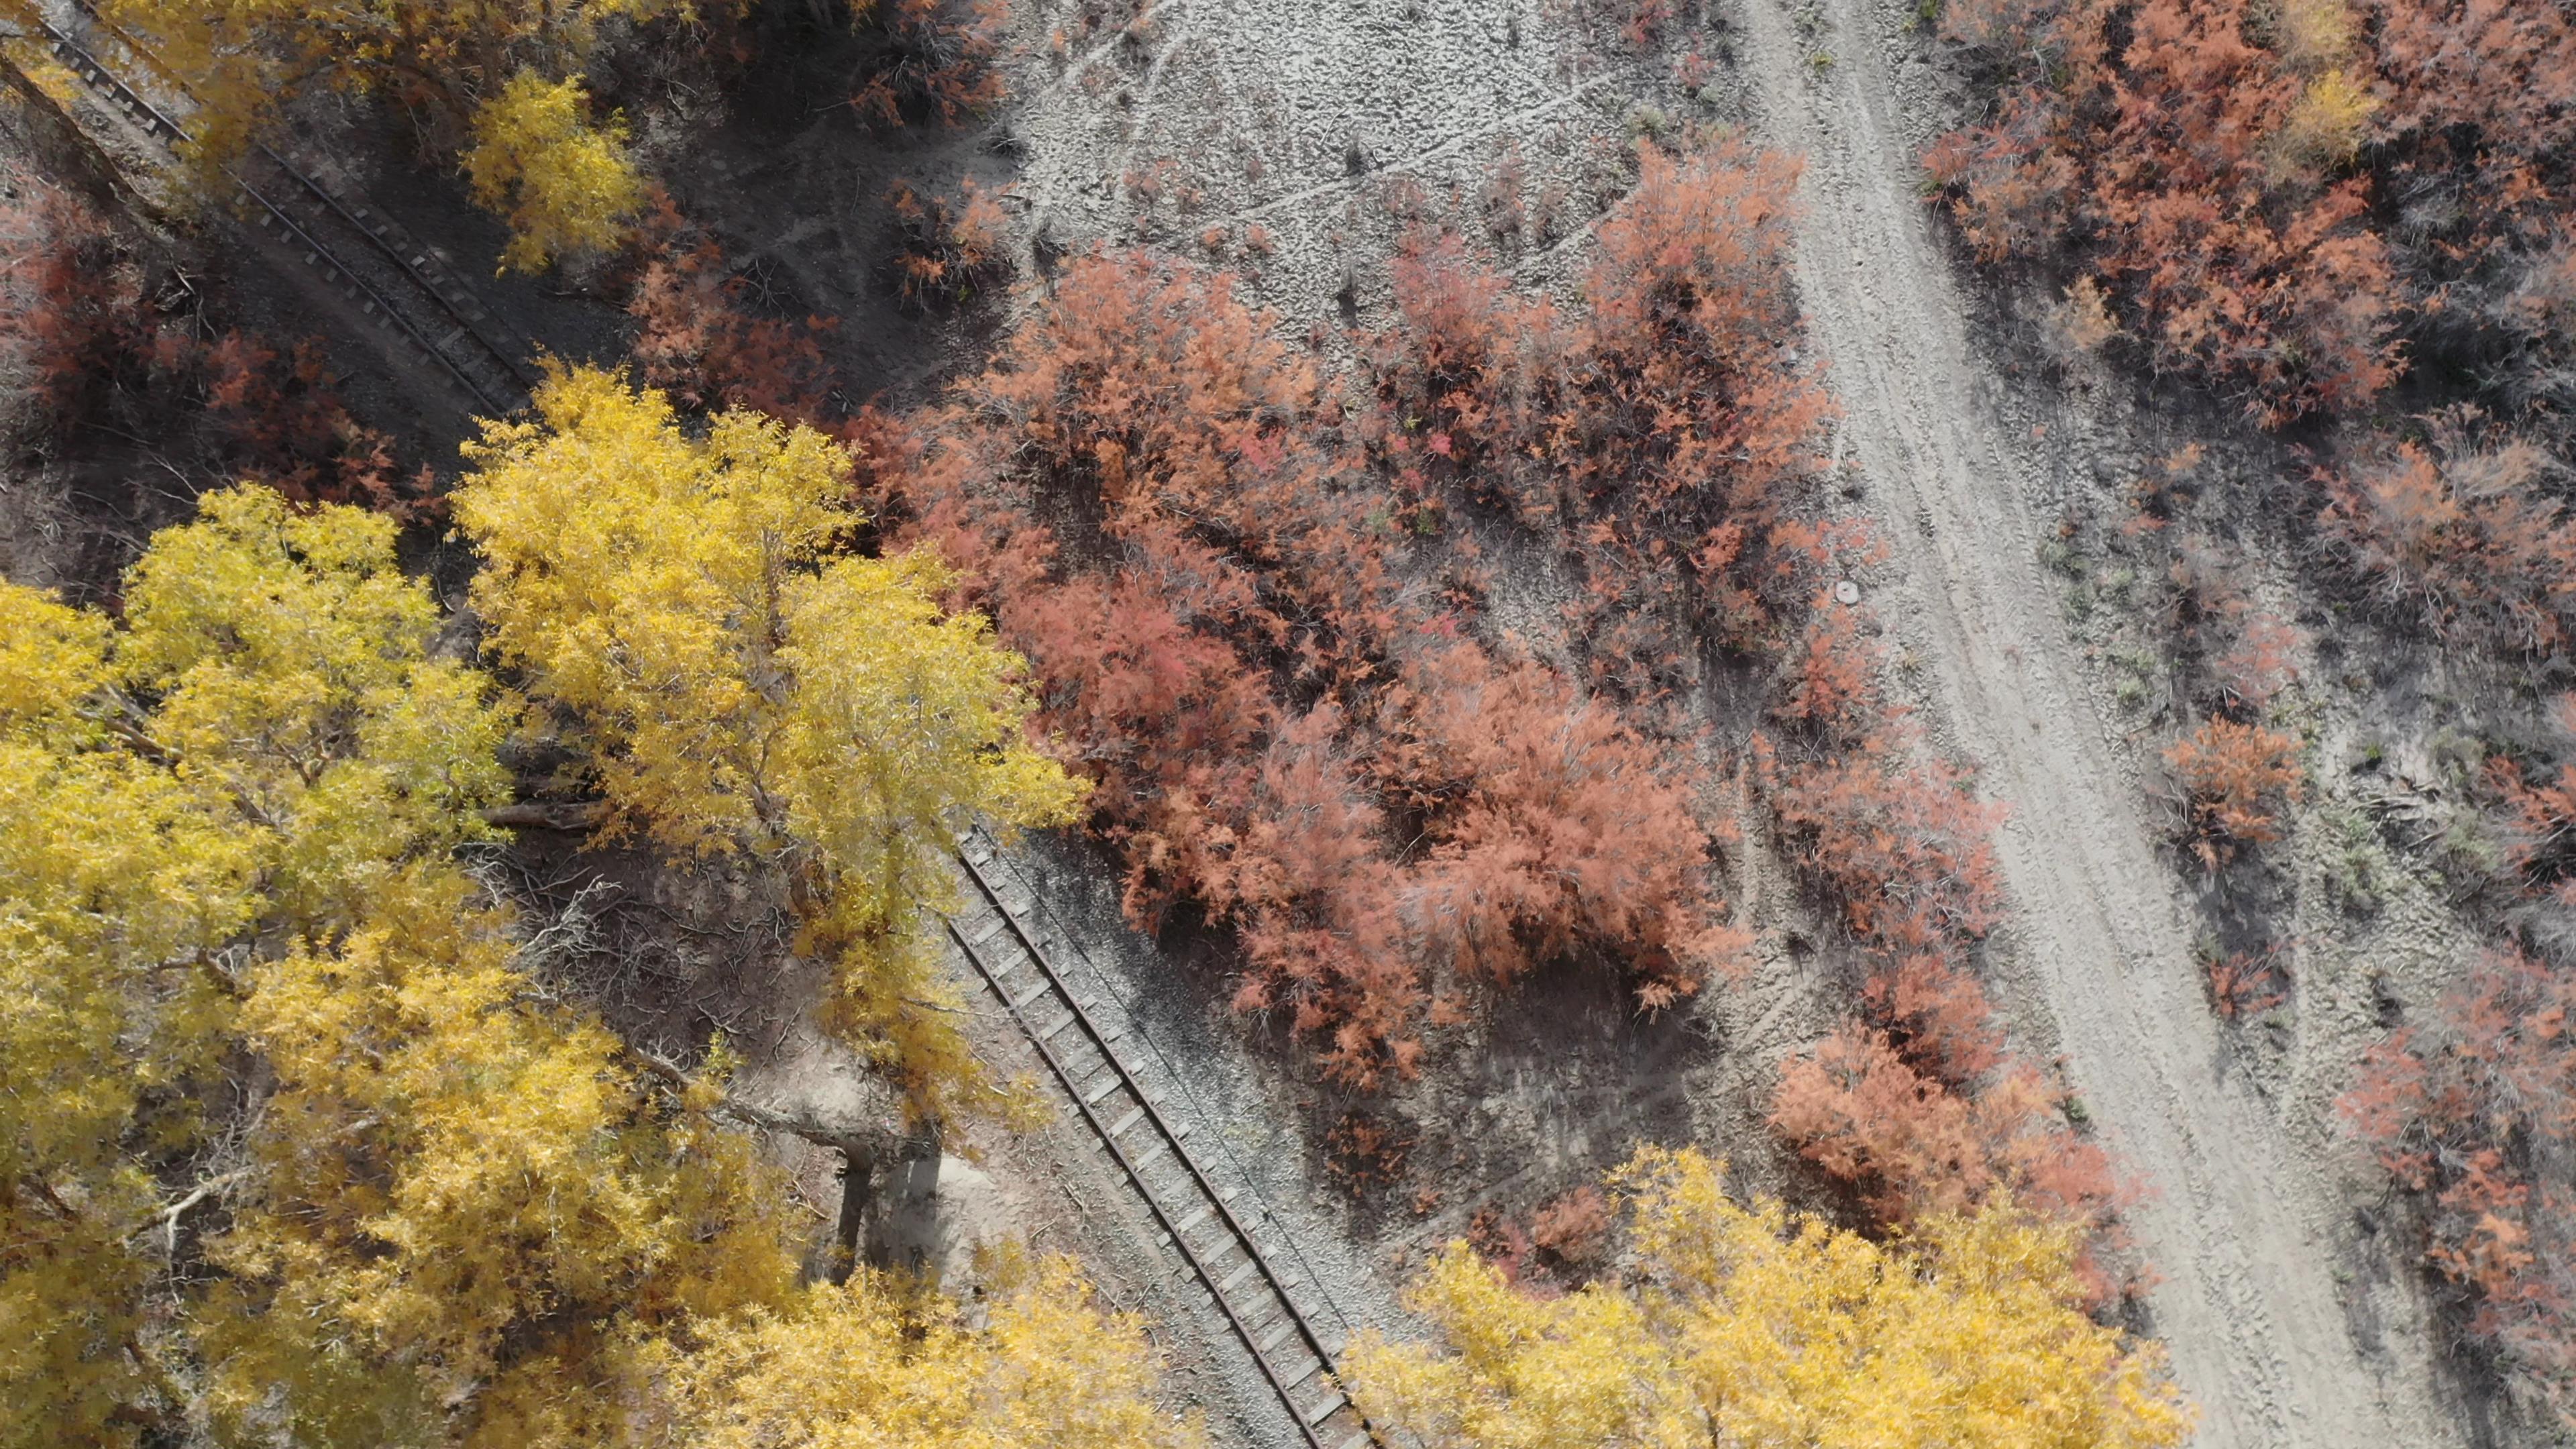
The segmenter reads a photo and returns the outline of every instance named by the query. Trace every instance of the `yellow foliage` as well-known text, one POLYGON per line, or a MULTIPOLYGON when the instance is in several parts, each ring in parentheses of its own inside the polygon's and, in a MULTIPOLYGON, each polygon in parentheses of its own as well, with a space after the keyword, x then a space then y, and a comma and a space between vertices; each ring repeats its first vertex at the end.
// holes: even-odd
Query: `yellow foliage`
POLYGON ((464 160, 475 201, 507 220, 513 234, 501 257, 502 270, 540 271, 558 258, 606 253, 620 243, 645 201, 645 183, 625 153, 625 126, 617 118, 596 126, 587 119, 588 95, 576 80, 549 83, 534 72, 521 71, 477 108, 472 123, 474 143, 464 160))
POLYGON ((492 752, 508 725, 476 674, 426 654, 436 618, 425 591, 394 570, 391 525, 351 508, 293 514, 273 491, 244 487, 206 496, 200 522, 163 532, 126 580, 126 628, 16 587, 0 586, 0 1151, 0 1289, 5 1322, 38 1327, 0 1336, 0 1443, 83 1442, 113 1407, 167 1394, 143 1335, 152 1238, 140 1235, 162 1197, 148 1164, 199 1142, 208 1124, 189 1088, 233 1046, 243 985, 236 964, 271 942, 325 938, 352 925, 383 884, 486 832, 474 813, 505 792, 492 752))
POLYGON ((570 709, 585 727, 615 820, 677 853, 747 853, 789 871, 804 918, 803 947, 836 962, 832 1019, 893 1072, 920 1111, 938 1114, 988 1089, 954 1025, 954 995, 936 973, 930 931, 955 890, 944 859, 957 833, 980 816, 1023 826, 1069 819, 1079 786, 1026 742, 1022 662, 994 642, 983 619, 940 609, 947 575, 932 555, 821 560, 831 538, 860 520, 841 506, 850 460, 828 437, 739 410, 717 417, 703 441, 682 433, 664 398, 587 369, 559 374, 540 390, 536 422, 491 425, 469 453, 479 468, 454 495, 455 516, 488 558, 474 591, 501 657, 526 667, 538 694, 570 709))
MULTIPOLYGON (((197 522, 159 534, 126 580, 124 624, 0 583, 0 1449, 195 1441, 323 1446, 581 1446, 630 1441, 677 1414, 713 1436, 748 1433, 747 1405, 819 1442, 1090 1446, 1188 1442, 1150 1407, 1151 1360, 1134 1322, 1097 1314, 1062 1264, 969 1330, 953 1305, 864 1282, 848 1290, 796 1288, 784 1189, 747 1138, 713 1126, 718 1090, 637 1079, 612 1036, 517 969, 514 924, 457 862, 508 785, 493 754, 512 720, 479 672, 429 653, 438 618, 425 588, 396 569, 390 524, 350 508, 297 512, 270 490, 246 487, 206 496, 197 522), (878 1407, 910 1403, 914 1438, 870 1440, 878 1407)), ((832 671, 768 728, 789 770, 776 819, 874 887, 899 878, 913 805, 892 758, 955 770, 969 754, 999 789, 1042 795, 1049 778, 1015 745, 961 743, 960 731, 1018 729, 1008 662, 970 621, 940 617, 925 564, 779 573, 784 673, 832 671), (886 758, 834 747, 851 730, 886 758), (849 779, 805 778, 837 762, 849 779)), ((857 891, 836 930, 896 929, 906 912, 857 891)), ((756 429, 731 435, 747 461, 810 445, 756 429)), ((750 509, 754 529, 801 515, 750 509)))
POLYGON ((970 1328, 955 1303, 862 1270, 843 1286, 818 1286, 786 1312, 757 1312, 703 1327, 696 1352, 669 1361, 653 1443, 677 1449, 1136 1449, 1192 1449, 1201 1442, 1196 1425, 1157 1411, 1150 1397, 1156 1374, 1153 1353, 1136 1316, 1098 1312, 1073 1263, 1057 1257, 1039 1264, 1032 1279, 991 1299, 987 1324, 970 1328))
POLYGON ((256 1178, 207 1256, 229 1275, 197 1313, 217 1421, 244 1427, 269 1419, 316 1443, 367 1444, 431 1441, 456 1404, 473 1403, 466 1443, 525 1444, 531 1424, 582 1434, 615 1422, 637 1342, 692 1316, 783 1302, 792 1283, 782 1185, 739 1136, 716 1132, 701 1113, 643 1091, 617 1063, 617 1044, 595 1024, 520 1002, 529 985, 512 967, 506 917, 471 907, 458 874, 439 870, 382 889, 367 925, 334 950, 300 950, 262 970, 242 1013, 245 1040, 268 1061, 277 1083, 250 1133, 256 1178))
POLYGON ((1461 1243, 1438 1254, 1407 1298, 1437 1329, 1438 1348, 1363 1336, 1344 1360, 1355 1400, 1373 1421, 1413 1434, 1426 1449, 1602 1449, 1606 1446, 1774 1446, 1778 1449, 1902 1449, 1975 1444, 1982 1449, 2142 1449, 2180 1443, 2190 1425, 2151 1348, 2132 1348, 2081 1312, 2074 1231, 1993 1203, 1976 1215, 1932 1218, 1886 1247, 1762 1201, 1746 1209, 1725 1197, 1716 1166, 1695 1152, 1647 1148, 1612 1179, 1627 1197, 1638 1267, 1630 1284, 1598 1284, 1550 1301, 1523 1293, 1461 1243))
POLYGON ((2351 161, 2363 138, 2363 128, 2378 106, 2377 98, 2348 70, 2329 70, 2310 78, 2272 141, 2284 164, 2300 169, 2336 165, 2351 161))

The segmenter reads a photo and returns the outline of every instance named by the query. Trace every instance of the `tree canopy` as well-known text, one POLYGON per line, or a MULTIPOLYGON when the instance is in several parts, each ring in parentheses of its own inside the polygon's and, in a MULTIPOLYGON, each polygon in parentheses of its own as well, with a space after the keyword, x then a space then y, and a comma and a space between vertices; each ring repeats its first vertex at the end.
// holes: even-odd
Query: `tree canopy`
POLYGON ((904 1082, 916 1109, 935 1116, 990 1092, 955 1026, 953 994, 935 971, 936 914, 956 898, 948 856, 958 832, 981 817, 1012 827, 1069 820, 1082 788, 1028 742, 1021 659, 995 643, 983 618, 942 608, 948 570, 929 549, 880 558, 832 554, 831 543, 863 520, 844 503, 851 457, 827 436, 738 409, 716 416, 703 439, 682 432, 665 397, 589 370, 560 373, 539 391, 535 420, 489 424, 454 500, 455 518, 489 559, 473 591, 499 657, 526 670, 535 696, 561 709, 587 745, 617 829, 639 832, 676 856, 740 854, 784 869, 799 907, 803 946, 836 964, 829 1017, 904 1082))
MULTIPOLYGON (((1061 1443, 1035 1427, 1060 1421, 1115 1426, 1119 1442, 1184 1443, 1187 1428, 1151 1407, 1152 1356, 1135 1324, 1091 1309, 1066 1263, 1040 1265, 1031 1297, 971 1329, 935 1293, 865 1278, 846 1288, 798 1286, 790 1200, 749 1137, 718 1126, 722 1082, 675 1083, 637 1066, 612 1032, 523 969, 520 925, 459 850, 499 838, 481 815, 510 791, 495 754, 516 713, 484 674, 435 648, 441 619, 425 586, 396 569, 392 522, 346 507, 297 512, 272 490, 249 485, 206 496, 199 521, 159 534, 126 579, 122 621, 0 584, 0 1320, 0 1446, 127 1445, 189 1432, 231 1443, 520 1446, 697 1441, 701 1425, 763 1404, 765 1442, 874 1443, 875 1400, 800 1380, 824 1342, 918 1403, 919 1443, 1061 1443)), ((881 679, 820 690, 816 718, 859 719, 881 679)))
POLYGON ((1761 1201, 1743 1207, 1726 1198, 1718 1165, 1693 1151, 1648 1148, 1612 1177, 1626 1199, 1635 1255, 1633 1275, 1551 1299, 1528 1294, 1461 1242, 1437 1254, 1407 1296, 1436 1329, 1432 1344, 1400 1344, 1365 1335, 1344 1360, 1355 1400, 1374 1422, 1411 1434, 1427 1449, 1681 1449, 1711 1444, 1844 1449, 1977 1445, 1992 1449, 2142 1449, 2179 1443, 2190 1425, 2151 1348, 2136 1348, 2083 1314, 2076 1229, 2024 1216, 2002 1201, 1971 1216, 1934 1217, 1884 1245, 1761 1201))

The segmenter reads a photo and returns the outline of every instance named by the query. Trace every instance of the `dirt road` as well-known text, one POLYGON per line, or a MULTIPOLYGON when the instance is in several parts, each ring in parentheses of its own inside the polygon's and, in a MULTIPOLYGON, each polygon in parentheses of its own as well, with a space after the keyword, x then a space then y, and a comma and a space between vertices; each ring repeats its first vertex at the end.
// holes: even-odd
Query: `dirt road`
POLYGON ((1902 596, 1881 603, 1935 662, 1936 709, 1992 794, 2011 805, 2000 853, 2016 909, 2014 932, 2043 985, 2075 1086, 2112 1149, 2154 1195, 2133 1213, 2133 1229, 2163 1280, 2150 1297, 2155 1331, 2169 1343, 2177 1376, 2200 1407, 2202 1446, 2446 1445, 2464 1437, 2438 1405, 2421 1343, 2395 1343, 2372 1355, 2357 1345, 2337 1293, 2331 1177, 2279 1125, 2231 1060, 2205 1002, 2168 868, 2158 858, 2064 643, 2056 594, 2035 563, 2039 532, 2022 492, 2033 470, 1978 388, 1958 294, 1919 193, 1915 149, 1902 130, 1899 35, 1914 10, 1865 0, 1747 0, 1749 67, 1773 142, 1807 156, 1797 265, 1815 336, 1847 413, 1844 438, 1903 575, 1902 596))

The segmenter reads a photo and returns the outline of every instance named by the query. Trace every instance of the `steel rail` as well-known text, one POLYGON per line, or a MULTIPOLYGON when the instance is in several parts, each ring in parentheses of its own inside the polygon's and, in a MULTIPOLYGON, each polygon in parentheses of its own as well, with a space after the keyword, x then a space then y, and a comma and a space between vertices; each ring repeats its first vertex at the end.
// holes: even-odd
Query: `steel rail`
MULTIPOLYGON (((434 299, 440 309, 524 390, 532 392, 540 380, 505 346, 486 335, 464 304, 460 304, 411 256, 411 248, 398 245, 348 207, 339 196, 264 142, 254 142, 255 149, 299 188, 367 239, 372 248, 434 299)), ((142 40, 98 12, 91 0, 72 0, 73 6, 181 94, 194 101, 197 95, 184 76, 158 57, 142 40)))
POLYGON ((1335 1376, 1334 1356, 1227 1197, 1192 1156, 1183 1136, 1111 1045, 1116 1035, 1101 1026, 974 856, 971 843, 958 852, 959 861, 981 897, 1038 974, 1041 986, 1017 998, 1006 980, 1013 969, 999 968, 954 919, 947 931, 1041 1055, 1140 1196, 1282 1402, 1310 1449, 1353 1449, 1376 1442, 1373 1432, 1338 1385, 1320 1405, 1300 1404, 1296 1387, 1319 1376, 1335 1376), (1234 1302, 1215 1268, 1231 1248, 1240 1248, 1261 1285, 1318 1366, 1291 1378, 1264 1348, 1255 1323, 1234 1302), (1199 1201, 1197 1215, 1163 1201, 1146 1178, 1145 1167, 1165 1154, 1174 1158, 1199 1201), (1099 1069, 1077 1070, 1052 1041, 1068 1025, 1077 1027, 1116 1085, 1103 1089, 1099 1069), (1165 1149, 1139 1158, 1120 1138, 1137 1119, 1150 1123, 1165 1149), (1062 1002, 1069 1017, 1044 1031, 1029 1017, 1028 1004, 1051 994, 1062 1002), (1188 1238, 1211 1217, 1225 1228, 1228 1242, 1204 1253, 1188 1238), (1099 1105, 1120 1089, 1136 1104, 1130 1118, 1112 1126, 1099 1105), (1319 1427, 1346 1410, 1357 1429, 1331 1447, 1319 1427))
MULTIPOLYGON (((307 264, 327 263, 326 284, 335 277, 356 292, 425 354, 439 364, 474 398, 502 414, 517 408, 517 399, 496 395, 435 341, 370 280, 235 169, 226 164, 221 173, 283 229, 287 240, 305 249, 307 264)), ((70 63, 83 82, 105 93, 156 138, 168 143, 189 140, 186 129, 124 80, 70 34, 40 15, 33 17, 58 57, 70 63)), ((522 375, 515 364, 471 326, 460 326, 460 334, 471 338, 515 379, 522 375)), ((416 270, 406 266, 404 273, 444 311, 454 314, 453 305, 416 270)), ((321 187, 280 163, 283 169, 321 195, 321 187)), ((352 217, 352 224, 382 247, 383 243, 352 217)))

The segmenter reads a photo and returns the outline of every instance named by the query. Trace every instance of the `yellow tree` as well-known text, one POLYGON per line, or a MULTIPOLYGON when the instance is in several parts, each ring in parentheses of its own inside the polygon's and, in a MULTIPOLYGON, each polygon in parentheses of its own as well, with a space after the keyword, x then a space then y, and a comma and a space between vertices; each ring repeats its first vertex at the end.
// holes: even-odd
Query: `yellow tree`
MULTIPOLYGON (((922 1442, 970 1444, 1003 1423, 1032 1443, 1174 1442, 1150 1406, 1151 1360, 1132 1324, 1091 1313, 1065 1269, 970 1333, 939 1299, 907 1296, 891 1318, 838 1289, 799 1289, 783 1185, 744 1135, 720 1130, 722 1083, 640 1075, 614 1036, 519 969, 516 925, 460 863, 458 847, 494 837, 480 818, 507 790, 494 755, 512 720, 480 673, 430 651, 439 620, 426 589, 396 569, 391 524, 353 509, 291 510, 275 492, 250 486, 207 496, 198 522, 159 534, 126 581, 124 625, 0 584, 0 1324, 0 1444, 10 1449, 188 1439, 329 1446, 576 1446, 632 1440, 673 1384, 790 1385, 798 1334, 892 1374, 922 1402, 922 1442), (1091 1438, 1047 1438, 1057 1419, 1101 1429, 1091 1438)), ((809 1386, 818 1442, 862 1442, 869 1403, 809 1386)), ((872 719, 864 690, 822 696, 846 720, 872 719)))
POLYGON ((819 1285, 785 1312, 759 1311, 703 1328, 694 1351, 670 1359, 648 1443, 673 1449, 1115 1449, 1191 1449, 1202 1441, 1196 1424, 1159 1411, 1153 1404, 1154 1356, 1136 1316, 1100 1313, 1072 1262, 1056 1257, 999 1284, 982 1327, 969 1326, 955 1303, 862 1270, 843 1285, 819 1285))
POLYGON ((1994 1203, 1974 1216, 1931 1218, 1895 1244, 1882 1245, 1761 1201, 1747 1209, 1726 1198, 1716 1164, 1690 1150, 1646 1149, 1612 1179, 1626 1196, 1637 1264, 1633 1279, 1547 1300, 1522 1292, 1461 1243, 1438 1255, 1407 1296, 1435 1327, 1436 1345, 1400 1344, 1365 1335, 1344 1361, 1356 1402, 1376 1421, 1408 1432, 1428 1449, 1582 1449, 1740 1445, 1753 1449, 2139 1449, 2180 1443, 2190 1424, 2151 1347, 2135 1347, 2082 1313, 2075 1230, 1994 1203))
POLYGON ((851 460, 830 438, 740 410, 718 416, 702 440, 681 431, 665 398, 587 369, 559 374, 540 390, 535 421, 489 425, 454 501, 455 517, 487 558, 473 594, 500 658, 527 669, 533 691, 567 710, 586 734, 616 829, 640 831, 675 854, 745 854, 783 870, 804 924, 803 946, 835 963, 832 1019, 895 1074, 917 1109, 934 1116, 987 1089, 953 1022, 956 1003, 937 973, 930 932, 955 891, 945 858, 956 832, 981 816, 1012 826, 1065 821, 1079 798, 1078 784, 1028 744, 1021 660, 996 644, 982 618, 941 609, 948 576, 933 555, 827 558, 832 541, 861 520, 842 505, 851 460))
POLYGON ((474 144, 463 162, 476 201, 507 220, 513 235, 502 255, 502 267, 538 272, 559 257, 602 254, 616 247, 645 201, 645 183, 625 153, 626 130, 621 120, 592 124, 587 94, 576 80, 549 83, 534 72, 520 72, 475 112, 472 125, 474 144))
POLYGON ((470 903, 470 882, 455 870, 432 870, 380 889, 365 924, 336 947, 301 949, 260 970, 242 1010, 243 1040, 266 1061, 276 1086, 247 1130, 247 1164, 230 1226, 208 1245, 207 1261, 225 1272, 192 1313, 214 1421, 247 1439, 283 1427, 295 1443, 525 1445, 608 1443, 642 1380, 640 1350, 690 1317, 785 1303, 794 1285, 783 1185, 741 1135, 714 1129, 710 1087, 674 1095, 635 1081, 615 1040, 591 1021, 529 1001, 534 986, 513 967, 508 918, 470 903))
POLYGON ((392 525, 348 508, 299 517, 267 489, 209 495, 199 523, 164 533, 128 579, 125 630, 22 589, 0 585, 0 851, 0 1306, 23 1331, 0 1335, 0 1407, 0 1419, 39 1442, 79 1442, 52 1431, 165 1391, 141 1303, 153 1237, 142 1230, 164 1212, 153 1166, 183 1157, 207 1128, 200 1092, 231 1040, 247 956, 265 943, 340 929, 385 876, 486 832, 474 815, 505 789, 491 753, 507 726, 470 670, 426 655, 436 618, 426 593, 392 572, 392 525))

